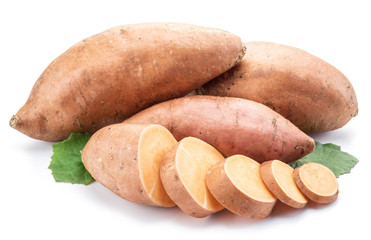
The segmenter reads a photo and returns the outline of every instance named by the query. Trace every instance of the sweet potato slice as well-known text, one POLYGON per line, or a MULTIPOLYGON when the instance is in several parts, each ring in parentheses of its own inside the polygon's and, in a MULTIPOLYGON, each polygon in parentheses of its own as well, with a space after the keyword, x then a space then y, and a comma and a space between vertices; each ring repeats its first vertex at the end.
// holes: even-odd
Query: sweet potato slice
POLYGON ((162 185, 159 173, 160 173, 160 163, 163 156, 169 149, 177 143, 175 139, 167 129, 163 128, 165 127, 156 126, 148 127, 143 131, 139 140, 138 160, 138 164, 142 183, 144 188, 150 199, 156 203, 161 206, 170 207, 175 205, 166 193, 162 185))
POLYGON ((178 142, 175 139, 167 129, 159 125, 125 124, 116 124, 105 127, 94 134, 82 151, 82 160, 86 168, 96 180, 121 197, 133 202, 142 204, 166 207, 170 207, 175 206, 174 202, 169 198, 162 185, 159 174, 160 161, 165 153, 178 142))
POLYGON ((330 203, 336 200, 338 195, 338 185, 336 177, 332 171, 326 167, 320 164, 316 163, 307 163, 298 168, 294 169, 293 176, 294 180, 300 190, 310 199, 315 202, 322 203, 330 203))
POLYGON ((262 178, 264 182, 270 190, 279 200, 288 205, 295 208, 302 208, 306 206, 308 201, 304 195, 300 191, 296 185, 293 178, 293 169, 288 165, 281 161, 277 160, 271 160, 260 165, 260 171, 262 178))
POLYGON ((208 170, 215 164, 225 159, 215 148, 199 139, 191 137, 187 137, 182 140, 164 155, 161 165, 160 174, 163 185, 170 198, 187 214, 193 217, 201 218, 223 209, 223 207, 211 194, 207 188, 205 179, 208 170))
POLYGON ((259 168, 259 163, 250 158, 240 155, 234 155, 215 165, 208 171, 206 178, 206 182, 209 189, 213 196, 226 208, 236 214, 244 217, 257 218, 265 218, 269 216, 276 202, 276 198, 265 185, 260 175, 259 168))

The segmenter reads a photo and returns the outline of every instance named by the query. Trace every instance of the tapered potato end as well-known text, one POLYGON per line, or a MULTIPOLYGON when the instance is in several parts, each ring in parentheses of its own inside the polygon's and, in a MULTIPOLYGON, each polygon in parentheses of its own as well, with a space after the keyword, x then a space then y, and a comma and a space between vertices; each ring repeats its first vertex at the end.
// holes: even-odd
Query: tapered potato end
MULTIPOLYGON (((9 126, 18 131, 29 136, 36 136, 32 138, 39 139, 37 135, 41 133, 37 132, 38 130, 33 129, 44 126, 42 121, 36 122, 33 124, 30 122, 32 114, 27 115, 23 114, 22 108, 21 110, 16 113, 18 114, 13 115, 11 118, 9 122, 9 126)), ((41 127, 40 130, 41 132, 41 127)))
POLYGON ((24 134, 34 139, 55 142, 64 140, 68 138, 71 133, 76 133, 81 132, 82 129, 76 128, 65 134, 61 134, 61 131, 63 131, 63 121, 58 116, 58 120, 61 126, 57 127, 50 123, 52 122, 54 118, 48 114, 43 114, 36 110, 34 108, 28 101, 16 114, 12 116, 9 122, 9 126, 24 134))
POLYGON ((210 167, 219 162, 224 160, 224 157, 212 146, 198 139, 191 137, 187 137, 182 140, 167 153, 165 155, 161 163, 160 174, 163 185, 166 191, 170 197, 183 212, 193 217, 201 218, 223 209, 223 206, 219 204, 217 200, 213 197, 207 188, 206 183, 206 174, 210 167))
POLYGON ((316 163, 307 163, 298 168, 295 169, 293 173, 293 177, 299 189, 311 200, 315 202, 322 203, 329 203, 333 202, 337 199, 338 193, 338 185, 336 177, 332 171, 326 167, 320 164, 316 163))
POLYGON ((15 115, 13 115, 9 122, 10 127, 17 129, 18 121, 19 118, 15 115))
POLYGON ((271 160, 260 165, 260 172, 263 180, 266 185, 270 190, 279 200, 288 205, 295 208, 302 208, 306 206, 308 201, 296 185, 293 176, 293 170, 290 166, 283 162, 278 160, 271 160))
POLYGON ((259 163, 249 158, 242 155, 234 155, 215 165, 208 171, 206 179, 207 186, 213 195, 222 205, 235 214, 245 217, 261 219, 268 217, 271 213, 277 199, 269 190, 262 181, 259 170, 259 163))

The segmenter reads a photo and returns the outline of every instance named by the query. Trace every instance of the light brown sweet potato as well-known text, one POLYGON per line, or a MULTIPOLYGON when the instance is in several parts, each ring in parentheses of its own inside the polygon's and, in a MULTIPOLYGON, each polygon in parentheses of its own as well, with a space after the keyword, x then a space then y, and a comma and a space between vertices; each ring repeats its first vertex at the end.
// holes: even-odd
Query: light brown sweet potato
POLYGON ((298 168, 294 169, 293 176, 294 180, 300 190, 310 199, 315 202, 322 203, 329 203, 333 202, 337 199, 339 190, 338 189, 338 185, 336 177, 332 171, 326 167, 320 164, 316 163, 307 163, 298 168))
POLYGON ((267 42, 247 42, 246 47, 246 55, 238 65, 197 90, 197 94, 221 96, 238 97, 252 100, 266 105, 279 113, 305 132, 322 132, 340 128, 358 113, 358 104, 354 90, 350 82, 339 70, 322 60, 302 50, 293 47, 267 42))
POLYGON ((275 204, 277 199, 269 190, 265 185, 260 175, 259 168, 259 163, 250 158, 240 155, 234 155, 215 165, 208 171, 206 178, 207 186, 213 196, 226 208, 236 214, 244 217, 255 218, 265 218, 269 216, 275 204))
POLYGON ((149 23, 115 27, 86 39, 74 45, 50 64, 36 82, 26 103, 10 121, 12 127, 33 138, 49 141, 59 141, 65 139, 73 132, 93 132, 107 125, 120 122, 134 114, 156 103, 184 95, 234 66, 244 56, 244 48, 239 37, 225 31, 192 25, 175 23, 149 23))
POLYGON ((161 163, 160 172, 161 180, 166 191, 170 197, 183 212, 193 217, 201 218, 223 209, 223 206, 218 203, 208 190, 206 184, 206 175, 211 166, 219 162, 224 160, 224 157, 212 146, 196 138, 188 137, 182 140, 169 151, 165 154, 161 163))
POLYGON ((275 196, 282 202, 292 207, 297 208, 302 208, 306 206, 308 201, 295 184, 293 176, 294 169, 292 169, 289 165, 278 160, 271 160, 261 164, 260 169, 261 176, 263 180, 266 185, 275 196))
POLYGON ((163 156, 172 146, 176 144, 176 140, 166 128, 156 125, 120 124, 114 124, 101 129, 94 134, 88 142, 82 151, 82 162, 93 178, 124 199, 137 203, 156 206, 171 207, 175 205, 165 192, 160 179, 160 162, 163 156))
POLYGON ((125 123, 158 124, 167 128, 174 136, 179 141, 185 137, 192 136, 200 139, 212 145, 226 157, 238 154, 248 156, 259 162, 275 159, 279 159, 283 161, 288 162, 298 159, 314 150, 314 141, 308 136, 283 117, 269 108, 261 104, 244 99, 236 98, 205 96, 192 96, 172 100, 161 103, 151 107, 143 111, 124 121, 125 123))

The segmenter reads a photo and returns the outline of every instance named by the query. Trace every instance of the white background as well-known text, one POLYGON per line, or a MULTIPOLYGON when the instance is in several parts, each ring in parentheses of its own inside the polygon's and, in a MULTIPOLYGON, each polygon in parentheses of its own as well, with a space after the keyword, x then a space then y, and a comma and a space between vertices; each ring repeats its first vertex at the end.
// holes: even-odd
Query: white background
POLYGON ((369 151, 370 122, 371 38, 371 8, 367 1, 231 1, 135 1, 105 1, 100 2, 90 1, 0 1, 0 43, 1 115, 0 215, 0 239, 143 239, 147 237, 166 239, 196 239, 200 238, 231 239, 238 237, 245 239, 302 239, 347 238, 370 239, 370 183, 371 161, 369 151), (262 221, 251 221, 224 211, 203 219, 191 218, 176 208, 166 209, 137 205, 121 199, 96 182, 88 186, 55 182, 48 167, 52 153, 52 144, 31 139, 10 128, 8 124, 9 119, 24 104, 35 81, 51 61, 75 43, 89 36, 114 26, 125 24, 158 21, 183 22, 225 29, 238 35, 245 41, 260 40, 281 43, 301 48, 327 61, 342 71, 351 81, 356 91, 359 103, 359 115, 341 129, 332 132, 310 135, 318 141, 338 144, 346 151, 357 157, 360 161, 350 174, 339 177, 340 193, 337 202, 324 206, 311 204, 305 209, 297 210, 278 204, 270 218, 262 221))

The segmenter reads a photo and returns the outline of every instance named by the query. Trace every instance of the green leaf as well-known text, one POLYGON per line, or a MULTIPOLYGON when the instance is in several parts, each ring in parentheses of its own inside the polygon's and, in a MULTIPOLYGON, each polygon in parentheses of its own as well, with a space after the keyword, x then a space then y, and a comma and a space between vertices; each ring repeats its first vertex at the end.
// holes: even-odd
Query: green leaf
POLYGON ((95 181, 88 171, 85 168, 82 162, 81 157, 81 151, 91 137, 89 133, 84 134, 72 133, 68 139, 58 143, 53 144, 53 154, 51 158, 52 160, 49 166, 56 181, 61 182, 69 182, 75 184, 83 184, 87 185, 95 181))
POLYGON ((334 172, 335 176, 338 177, 343 174, 350 173, 350 170, 358 163, 358 159, 351 155, 345 152, 341 151, 341 147, 330 143, 322 144, 318 142, 315 142, 315 151, 307 155, 300 159, 289 164, 291 167, 295 168, 299 167, 304 164, 311 162, 315 162, 323 165, 327 167, 334 172))

